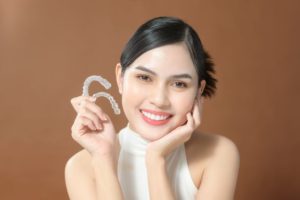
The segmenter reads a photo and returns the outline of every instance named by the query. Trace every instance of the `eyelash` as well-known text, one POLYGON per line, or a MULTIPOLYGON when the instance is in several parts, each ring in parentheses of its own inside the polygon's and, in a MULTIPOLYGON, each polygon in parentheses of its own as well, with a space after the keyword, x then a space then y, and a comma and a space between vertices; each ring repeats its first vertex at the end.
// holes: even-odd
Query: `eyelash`
POLYGON ((144 81, 148 82, 150 78, 149 76, 145 75, 137 75, 137 78, 143 81, 144 81), (147 80, 146 81, 146 79, 147 79, 147 80))
POLYGON ((176 87, 179 88, 186 88, 187 86, 187 84, 183 82, 177 81, 173 84, 177 85, 176 87), (179 83, 181 86, 177 87, 178 86, 179 83))
MULTIPOLYGON (((186 83, 184 83, 186 82, 176 81, 171 85, 175 85, 176 88, 186 88, 188 87, 186 83), (180 85, 180 86, 177 85, 181 84, 180 85)), ((146 82, 152 81, 151 80, 151 78, 147 75, 137 75, 136 77, 140 80, 146 82)))

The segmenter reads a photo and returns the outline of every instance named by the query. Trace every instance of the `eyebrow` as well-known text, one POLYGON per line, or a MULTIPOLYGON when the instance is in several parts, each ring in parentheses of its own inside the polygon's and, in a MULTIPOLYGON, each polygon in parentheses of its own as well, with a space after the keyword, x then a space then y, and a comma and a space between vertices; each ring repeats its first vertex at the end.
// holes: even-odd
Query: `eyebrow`
MULTIPOLYGON (((179 78, 177 79, 181 78, 185 78, 192 79, 192 76, 189 74, 178 74, 170 76, 173 78, 179 78)), ((151 74, 156 76, 157 74, 153 71, 146 68, 142 66, 138 66, 134 68, 136 69, 147 72, 151 74)))

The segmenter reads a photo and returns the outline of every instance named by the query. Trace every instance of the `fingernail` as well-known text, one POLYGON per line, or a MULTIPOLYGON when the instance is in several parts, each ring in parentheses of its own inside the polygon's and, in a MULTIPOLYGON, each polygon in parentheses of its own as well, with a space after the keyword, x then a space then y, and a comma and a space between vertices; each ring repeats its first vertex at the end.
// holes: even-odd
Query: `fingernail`
POLYGON ((106 122, 108 120, 107 117, 103 115, 102 119, 103 118, 106 122))
POLYGON ((97 98, 96 97, 92 97, 91 99, 92 101, 96 101, 97 98))

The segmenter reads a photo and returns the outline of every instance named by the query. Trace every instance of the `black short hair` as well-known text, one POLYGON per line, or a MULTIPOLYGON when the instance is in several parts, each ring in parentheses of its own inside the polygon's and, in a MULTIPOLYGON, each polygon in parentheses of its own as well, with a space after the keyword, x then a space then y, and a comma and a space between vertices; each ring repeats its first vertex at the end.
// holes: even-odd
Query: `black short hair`
POLYGON ((206 86, 201 96, 210 97, 215 94, 217 80, 213 76, 215 73, 214 65, 210 56, 204 49, 202 45, 201 41, 197 33, 192 27, 182 20, 178 18, 174 17, 168 17, 164 16, 151 19, 140 26, 130 39, 123 50, 120 59, 120 63, 122 67, 123 74, 131 63, 132 64, 139 56, 148 51, 155 48, 165 45, 183 42, 187 45, 190 54, 198 75, 199 79, 199 85, 201 80, 206 80, 206 86))

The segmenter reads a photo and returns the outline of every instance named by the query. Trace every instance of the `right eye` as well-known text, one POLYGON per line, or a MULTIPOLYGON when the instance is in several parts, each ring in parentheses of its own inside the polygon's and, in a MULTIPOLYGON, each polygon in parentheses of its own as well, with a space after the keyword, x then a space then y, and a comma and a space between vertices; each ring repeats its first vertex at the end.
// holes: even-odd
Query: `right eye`
POLYGON ((144 75, 143 74, 135 76, 142 81, 148 82, 152 80, 151 79, 148 75, 144 75))

